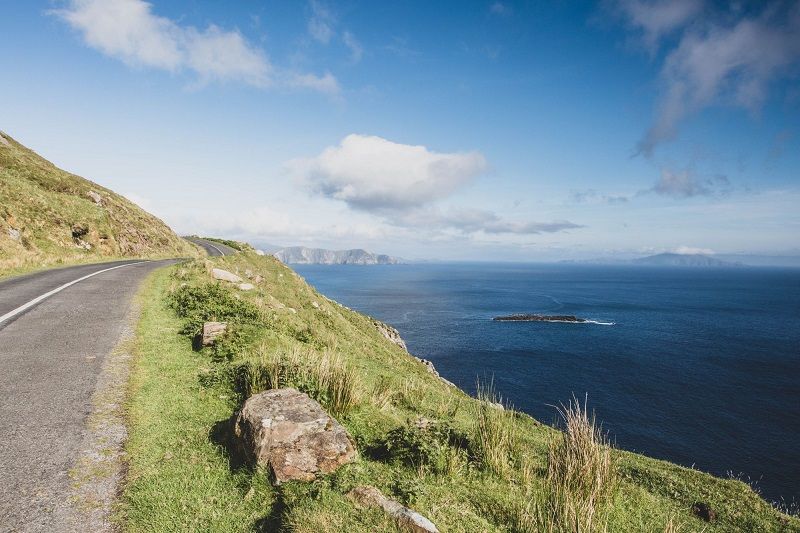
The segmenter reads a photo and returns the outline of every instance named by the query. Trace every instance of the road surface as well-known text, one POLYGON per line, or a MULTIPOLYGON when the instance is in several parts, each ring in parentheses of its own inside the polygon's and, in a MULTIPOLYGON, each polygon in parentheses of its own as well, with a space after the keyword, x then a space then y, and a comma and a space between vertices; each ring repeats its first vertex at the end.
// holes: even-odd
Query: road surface
POLYGON ((50 270, 0 282, 0 532, 13 531, 55 532, 81 530, 73 523, 76 514, 70 503, 71 485, 69 473, 81 451, 81 445, 87 432, 86 421, 92 410, 91 399, 106 357, 116 346, 127 323, 132 298, 148 273, 171 262, 120 261, 50 270))
POLYGON ((193 237, 185 237, 185 239, 198 245, 205 249, 210 256, 221 256, 232 255, 238 252, 236 250, 219 242, 193 237))

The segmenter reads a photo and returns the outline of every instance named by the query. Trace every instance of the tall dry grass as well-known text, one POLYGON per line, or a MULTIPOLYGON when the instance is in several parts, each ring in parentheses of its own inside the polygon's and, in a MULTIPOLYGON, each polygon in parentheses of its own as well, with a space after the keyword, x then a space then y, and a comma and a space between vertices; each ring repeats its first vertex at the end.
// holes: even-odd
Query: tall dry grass
POLYGON ((360 397, 357 373, 344 359, 340 354, 329 350, 320 353, 313 350, 296 347, 286 350, 271 351, 265 343, 257 349, 258 363, 247 365, 244 377, 244 389, 246 397, 264 390, 286 387, 293 387, 305 392, 319 401, 333 414, 344 414, 357 404, 360 397))
POLYGON ((501 400, 494 389, 493 383, 486 385, 478 383, 477 390, 477 396, 478 400, 475 412, 475 424, 473 430, 473 452, 480 463, 486 470, 504 477, 508 475, 517 442, 513 419, 513 411, 503 408, 501 400))
POLYGON ((617 482, 617 475, 612 459, 611 447, 606 435, 598 425, 594 415, 589 413, 586 404, 574 399, 566 405, 562 405, 558 410, 565 427, 563 432, 551 441, 548 448, 548 462, 543 500, 536 508, 537 530, 558 533, 585 533, 606 531, 617 482))

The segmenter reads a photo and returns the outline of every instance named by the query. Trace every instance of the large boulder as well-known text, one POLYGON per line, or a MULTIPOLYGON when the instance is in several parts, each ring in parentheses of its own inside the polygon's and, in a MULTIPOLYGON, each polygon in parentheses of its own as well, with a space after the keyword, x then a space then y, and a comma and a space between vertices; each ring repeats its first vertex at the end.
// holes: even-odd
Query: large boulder
POLYGON ((356 454, 352 439, 344 427, 322 409, 321 405, 305 394, 291 388, 283 388, 266 391, 250 397, 245 403, 236 421, 235 432, 244 455, 250 462, 270 469, 277 484, 291 480, 313 481, 317 474, 330 473, 342 465, 354 461, 356 454))
POLYGON ((370 486, 361 486, 355 488, 348 493, 349 497, 358 503, 366 507, 371 507, 380 508, 395 520, 400 529, 417 533, 438 533, 437 527, 428 519, 419 513, 411 509, 404 506, 397 502, 386 497, 377 488, 370 486))
POLYGON ((242 283, 242 278, 235 274, 225 270, 217 268, 212 268, 212 277, 217 280, 227 281, 233 283, 242 283))

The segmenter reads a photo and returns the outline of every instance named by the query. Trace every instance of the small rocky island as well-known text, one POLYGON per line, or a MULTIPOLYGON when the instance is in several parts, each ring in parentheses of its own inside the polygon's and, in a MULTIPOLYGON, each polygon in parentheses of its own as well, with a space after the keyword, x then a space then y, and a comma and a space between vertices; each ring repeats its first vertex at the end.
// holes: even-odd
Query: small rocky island
POLYGON ((512 314, 514 315, 498 316, 493 318, 494 321, 514 321, 537 322, 560 322, 583 323, 588 322, 586 319, 580 318, 573 315, 551 315, 529 314, 512 314))

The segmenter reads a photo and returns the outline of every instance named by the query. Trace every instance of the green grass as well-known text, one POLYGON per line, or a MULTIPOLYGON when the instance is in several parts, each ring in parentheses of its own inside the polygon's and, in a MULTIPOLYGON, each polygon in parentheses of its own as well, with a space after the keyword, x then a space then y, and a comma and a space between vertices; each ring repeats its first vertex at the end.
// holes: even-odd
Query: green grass
POLYGON ((62 170, 12 139, 8 135, 2 134, 7 143, 0 142, 0 277, 27 272, 46 267, 133 257, 196 257, 200 255, 196 248, 178 237, 161 221, 118 194, 85 179, 62 170), (98 205, 92 197, 95 193, 100 196, 102 205, 98 205))
POLYGON ((776 511, 745 484, 607 447, 585 410, 568 411, 566 435, 512 409, 498 410, 488 402, 495 394, 476 400, 432 376, 419 362, 380 335, 370 318, 329 301, 277 260, 245 251, 238 255, 195 261, 155 272, 146 288, 130 401, 129 475, 120 510, 120 524, 132 531, 294 531, 299 532, 396 531, 396 526, 378 511, 358 507, 345 496, 355 486, 369 484, 429 517, 442 531, 577 531, 591 512, 591 531, 800 531, 800 522, 776 511), (269 387, 292 385, 320 401, 352 433, 359 451, 359 460, 311 483, 287 483, 273 488, 267 472, 247 468, 231 452, 229 419, 248 396, 269 387), (205 319, 225 319, 231 328, 215 347, 193 352, 190 338, 205 319), (257 285, 254 291, 241 292, 230 284, 213 281, 209 273, 212 266, 232 270, 257 285), (691 506, 700 500, 716 511, 718 519, 710 525, 691 515, 691 506))

